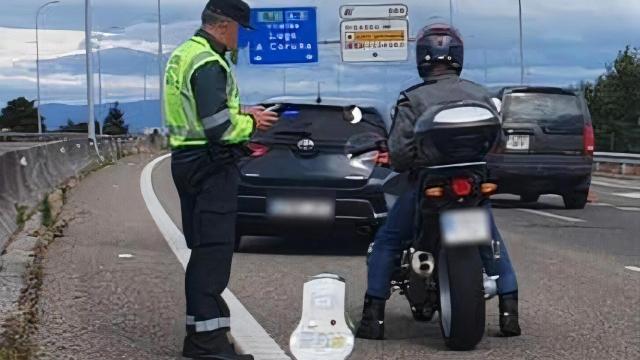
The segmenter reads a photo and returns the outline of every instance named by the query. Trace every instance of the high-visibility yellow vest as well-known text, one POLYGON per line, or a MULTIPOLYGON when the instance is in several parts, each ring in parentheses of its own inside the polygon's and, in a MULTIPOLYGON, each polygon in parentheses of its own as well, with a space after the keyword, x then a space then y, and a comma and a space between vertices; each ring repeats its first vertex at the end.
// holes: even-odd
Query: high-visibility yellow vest
POLYGON ((227 62, 213 50, 207 40, 199 36, 195 36, 175 50, 168 63, 165 78, 166 86, 164 100, 164 105, 167 122, 170 132, 170 144, 172 148, 188 146, 198 146, 206 145, 208 141, 205 135, 205 128, 214 128, 218 126, 228 126, 221 138, 219 143, 228 144, 237 144, 247 141, 253 132, 254 122, 252 116, 241 113, 240 96, 234 76, 227 62), (194 93, 191 84, 191 78, 196 70, 203 65, 212 62, 216 62, 227 72, 227 108, 220 112, 206 119, 199 119, 194 93))

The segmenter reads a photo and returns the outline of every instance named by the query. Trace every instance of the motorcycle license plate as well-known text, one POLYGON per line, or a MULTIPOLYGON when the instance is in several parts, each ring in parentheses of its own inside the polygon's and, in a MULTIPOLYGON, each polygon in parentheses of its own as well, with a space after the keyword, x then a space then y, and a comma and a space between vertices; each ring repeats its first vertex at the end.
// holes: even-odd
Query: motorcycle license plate
POLYGON ((488 245, 492 242, 490 218, 488 211, 483 208, 477 208, 475 209, 453 210, 442 213, 440 217, 440 221, 443 244, 449 247, 454 246, 477 245, 488 245))

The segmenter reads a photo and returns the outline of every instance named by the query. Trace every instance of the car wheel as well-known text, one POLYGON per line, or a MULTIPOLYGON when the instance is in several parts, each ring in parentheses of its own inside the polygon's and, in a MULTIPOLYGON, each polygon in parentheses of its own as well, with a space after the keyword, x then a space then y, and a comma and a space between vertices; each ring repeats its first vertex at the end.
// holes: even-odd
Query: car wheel
POLYGON ((564 204, 567 209, 584 209, 587 203, 588 199, 588 191, 575 191, 575 192, 563 195, 564 204))
POLYGON ((524 194, 520 196, 522 202, 529 203, 534 203, 539 201, 540 195, 538 194, 524 194))

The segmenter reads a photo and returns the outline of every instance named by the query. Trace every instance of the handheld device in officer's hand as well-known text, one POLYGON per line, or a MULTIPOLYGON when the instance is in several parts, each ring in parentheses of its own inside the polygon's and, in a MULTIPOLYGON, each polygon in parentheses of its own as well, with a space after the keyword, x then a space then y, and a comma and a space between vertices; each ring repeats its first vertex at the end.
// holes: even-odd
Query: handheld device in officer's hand
POLYGON ((321 274, 313 277, 304 284, 302 317, 298 326, 290 338, 290 346, 291 352, 297 360, 344 360, 350 355, 354 347, 354 336, 347 316, 345 312, 345 301, 346 287, 345 280, 334 274, 321 274))

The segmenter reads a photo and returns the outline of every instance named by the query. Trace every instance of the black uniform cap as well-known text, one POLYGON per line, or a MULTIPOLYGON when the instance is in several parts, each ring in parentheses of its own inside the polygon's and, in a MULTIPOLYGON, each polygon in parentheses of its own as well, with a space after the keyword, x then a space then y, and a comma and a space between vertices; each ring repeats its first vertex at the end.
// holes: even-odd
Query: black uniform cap
POLYGON ((245 28, 250 29, 254 29, 250 23, 250 8, 248 4, 241 0, 209 0, 205 8, 213 13, 227 17, 235 21, 245 28))

